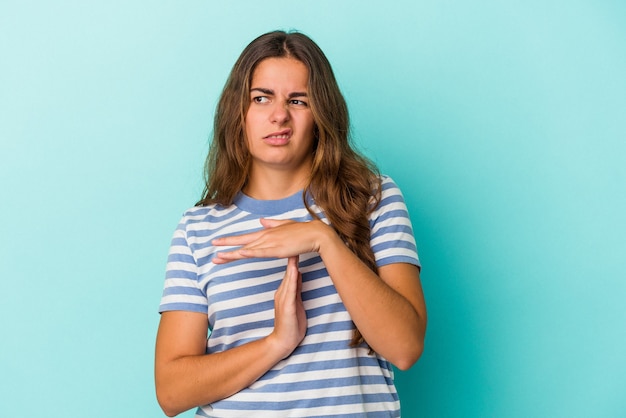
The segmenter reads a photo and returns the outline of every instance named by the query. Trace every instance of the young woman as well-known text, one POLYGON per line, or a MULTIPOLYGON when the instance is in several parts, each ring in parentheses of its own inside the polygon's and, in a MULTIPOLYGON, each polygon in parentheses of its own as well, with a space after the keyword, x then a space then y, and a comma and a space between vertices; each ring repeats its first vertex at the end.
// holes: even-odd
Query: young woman
POLYGON ((392 365, 407 370, 422 354, 426 323, 426 310, 419 277, 419 264, 411 225, 401 193, 390 178, 378 175, 372 164, 353 149, 350 143, 348 112, 328 61, 317 45, 303 34, 277 31, 262 35, 247 46, 235 64, 221 96, 215 116, 214 135, 206 165, 207 181, 202 200, 185 214, 174 235, 169 256, 156 347, 155 371, 157 399, 168 417, 197 406, 197 417, 307 417, 350 416, 399 417, 400 405, 393 381, 392 365))

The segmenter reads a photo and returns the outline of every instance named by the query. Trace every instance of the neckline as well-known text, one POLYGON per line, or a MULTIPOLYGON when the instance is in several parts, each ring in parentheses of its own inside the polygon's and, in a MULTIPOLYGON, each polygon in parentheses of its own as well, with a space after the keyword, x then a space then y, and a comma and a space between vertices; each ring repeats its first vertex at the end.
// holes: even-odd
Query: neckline
MULTIPOLYGON (((235 197, 233 202, 240 210, 265 216, 274 216, 282 214, 289 211, 303 208, 302 189, 297 192, 284 198, 275 200, 262 200, 253 198, 239 191, 235 197)), ((312 200, 309 194, 307 192, 307 201, 312 205, 312 200)))

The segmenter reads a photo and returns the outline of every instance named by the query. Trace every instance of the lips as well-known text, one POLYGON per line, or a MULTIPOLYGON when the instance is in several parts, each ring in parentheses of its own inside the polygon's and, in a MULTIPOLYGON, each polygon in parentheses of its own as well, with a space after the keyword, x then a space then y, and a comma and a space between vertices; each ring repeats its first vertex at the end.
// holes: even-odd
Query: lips
POLYGON ((292 133, 292 129, 285 129, 280 131, 274 132, 263 137, 264 142, 270 145, 277 146, 284 145, 288 143, 291 137, 292 133))
POLYGON ((264 139, 269 139, 276 138, 287 139, 291 136, 292 130, 290 129, 283 129, 285 130, 278 131, 265 136, 264 139))

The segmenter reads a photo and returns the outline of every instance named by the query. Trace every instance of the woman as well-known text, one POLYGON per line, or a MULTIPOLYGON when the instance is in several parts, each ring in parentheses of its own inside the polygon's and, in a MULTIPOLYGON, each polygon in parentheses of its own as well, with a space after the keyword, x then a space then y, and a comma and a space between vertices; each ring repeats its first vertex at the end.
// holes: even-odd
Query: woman
POLYGON ((421 356, 426 325, 426 310, 419 278, 419 265, 411 225, 401 193, 390 178, 378 176, 373 166, 350 147, 348 111, 327 59, 317 45, 303 34, 277 31, 260 36, 247 46, 232 69, 216 110, 214 135, 206 165, 207 181, 203 197, 195 207, 186 212, 173 237, 169 258, 157 340, 155 370, 158 401, 168 417, 198 406, 197 417, 400 416, 400 407, 393 381, 392 365, 407 370, 421 356))

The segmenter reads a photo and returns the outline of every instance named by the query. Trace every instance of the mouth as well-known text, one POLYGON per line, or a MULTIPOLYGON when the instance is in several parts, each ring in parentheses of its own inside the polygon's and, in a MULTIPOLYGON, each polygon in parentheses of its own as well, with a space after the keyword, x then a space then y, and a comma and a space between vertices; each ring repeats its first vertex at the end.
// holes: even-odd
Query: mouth
POLYGON ((272 133, 271 133, 263 137, 263 139, 271 139, 269 140, 276 139, 288 139, 291 137, 292 131, 291 129, 285 129, 280 131, 272 133))

